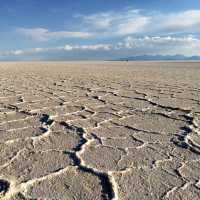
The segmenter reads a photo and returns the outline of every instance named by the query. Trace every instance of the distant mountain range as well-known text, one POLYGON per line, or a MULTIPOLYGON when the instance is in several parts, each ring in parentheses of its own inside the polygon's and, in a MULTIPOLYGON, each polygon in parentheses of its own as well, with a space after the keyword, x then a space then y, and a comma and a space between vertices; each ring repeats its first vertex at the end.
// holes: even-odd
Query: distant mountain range
POLYGON ((116 59, 114 60, 117 61, 154 61, 167 60, 172 61, 181 60, 185 61, 183 60, 200 60, 200 56, 193 56, 189 57, 182 55, 141 55, 137 56, 132 56, 116 59))

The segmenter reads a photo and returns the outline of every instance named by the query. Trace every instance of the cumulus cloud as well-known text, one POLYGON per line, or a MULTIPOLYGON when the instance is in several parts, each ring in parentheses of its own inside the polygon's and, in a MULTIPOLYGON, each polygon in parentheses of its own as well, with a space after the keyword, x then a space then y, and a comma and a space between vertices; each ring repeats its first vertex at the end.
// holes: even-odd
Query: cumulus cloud
POLYGON ((91 33, 83 32, 76 32, 64 31, 60 31, 52 32, 47 29, 43 28, 19 28, 18 27, 17 32, 29 38, 40 41, 46 41, 54 39, 71 38, 83 38, 83 39, 91 37, 92 35, 91 33))

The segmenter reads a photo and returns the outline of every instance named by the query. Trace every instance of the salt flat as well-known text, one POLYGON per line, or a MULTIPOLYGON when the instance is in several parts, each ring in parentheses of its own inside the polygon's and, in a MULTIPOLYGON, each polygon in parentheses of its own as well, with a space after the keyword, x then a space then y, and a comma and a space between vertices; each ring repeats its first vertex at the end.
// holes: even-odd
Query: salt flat
POLYGON ((103 199, 126 200, 156 200, 160 199, 167 200, 195 200, 200 199, 200 63, 196 62, 13 62, 7 63, 3 61, 0 65, 0 198, 14 200, 26 199, 49 200, 96 200, 103 199))

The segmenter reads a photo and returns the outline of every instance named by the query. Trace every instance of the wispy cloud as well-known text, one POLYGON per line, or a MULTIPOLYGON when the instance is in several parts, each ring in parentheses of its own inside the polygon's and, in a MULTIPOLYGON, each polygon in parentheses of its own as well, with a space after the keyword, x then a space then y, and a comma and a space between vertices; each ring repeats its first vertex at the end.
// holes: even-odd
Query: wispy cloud
POLYGON ((31 39, 33 39, 39 41, 46 41, 54 39, 54 40, 58 39, 69 38, 83 38, 83 39, 91 37, 92 35, 91 33, 83 32, 78 32, 62 31, 58 31, 52 32, 47 29, 43 28, 17 28, 17 32, 31 39))
POLYGON ((162 14, 161 17, 162 22, 160 25, 161 29, 163 29, 166 31, 174 32, 185 31, 183 32, 191 31, 195 32, 200 30, 200 10, 189 10, 181 12, 167 14, 167 15, 162 14))
POLYGON ((111 12, 113 11, 97 13, 90 15, 82 15, 81 17, 86 27, 88 26, 88 30, 98 35, 111 37, 115 36, 136 35, 153 34, 157 34, 161 33, 163 34, 176 33, 185 32, 183 33, 194 32, 198 32, 200 29, 200 10, 188 10, 180 12, 173 13, 162 13, 153 11, 151 12, 143 10, 127 9, 120 12, 111 12))
POLYGON ((76 38, 85 39, 93 37, 103 38, 108 37, 108 38, 117 37, 129 36, 134 35, 140 36, 149 34, 154 35, 164 34, 191 33, 195 33, 200 31, 200 10, 188 10, 180 12, 174 13, 169 13, 151 12, 143 10, 131 9, 126 9, 116 12, 112 11, 104 12, 97 13, 89 15, 76 15, 75 17, 79 19, 79 24, 75 24, 82 31, 51 31, 45 28, 40 27, 38 28, 18 28, 17 32, 26 37, 32 39, 39 41, 43 41, 56 40, 66 38, 76 38))
POLYGON ((191 35, 187 35, 189 36, 179 37, 166 36, 160 37, 161 36, 148 37, 150 36, 141 37, 137 38, 129 36, 125 38, 122 42, 119 42, 115 48, 115 49, 122 50, 126 49, 133 50, 133 52, 139 52, 139 54, 164 54, 162 55, 171 54, 180 54, 192 56, 190 55, 200 55, 200 38, 195 37, 191 35))
POLYGON ((63 46, 54 47, 44 48, 36 48, 24 50, 9 50, 11 51, 0 52, 0 56, 14 56, 29 55, 41 53, 45 53, 56 51, 100 51, 98 50, 104 51, 108 51, 112 49, 113 47, 112 45, 108 44, 103 44, 85 45, 71 45, 67 44, 63 46))
POLYGON ((98 13, 90 15, 81 15, 80 17, 83 19, 84 23, 90 27, 91 31, 95 32, 98 31, 97 36, 100 30, 101 34, 108 36, 123 36, 129 34, 138 33, 143 32, 149 23, 150 21, 150 17, 148 16, 142 15, 141 11, 140 10, 132 9, 127 10, 127 9, 121 12, 115 12, 109 11, 111 12, 106 12, 98 13))
POLYGON ((162 37, 158 36, 151 37, 147 36, 138 38, 130 37, 125 38, 123 42, 118 44, 118 48, 128 48, 147 47, 147 48, 151 47, 155 48, 155 47, 159 46, 163 48, 166 46, 169 47, 173 47, 177 46, 181 47, 182 46, 186 46, 190 48, 199 47, 200 47, 200 39, 195 37, 191 35, 187 35, 189 36, 179 37, 166 36, 162 37))
POLYGON ((126 52, 130 54, 164 54, 162 55, 171 54, 197 55, 200 55, 200 38, 195 37, 191 35, 181 37, 175 37, 167 36, 163 37, 157 36, 151 37, 147 36, 143 37, 131 37, 129 36, 123 39, 122 41, 115 44, 104 44, 82 45, 72 45, 68 44, 61 46, 46 48, 36 48, 25 50, 13 50, 4 52, 0 52, 0 56, 17 56, 30 55, 43 53, 58 52, 60 51, 68 53, 67 52, 79 51, 83 53, 86 52, 105 52, 105 54, 108 52, 113 52, 113 53, 117 52, 118 54, 126 52))
POLYGON ((94 51, 101 50, 108 51, 112 49, 112 45, 108 44, 97 44, 95 45, 65 45, 63 49, 64 50, 68 51, 77 50, 85 50, 94 51))

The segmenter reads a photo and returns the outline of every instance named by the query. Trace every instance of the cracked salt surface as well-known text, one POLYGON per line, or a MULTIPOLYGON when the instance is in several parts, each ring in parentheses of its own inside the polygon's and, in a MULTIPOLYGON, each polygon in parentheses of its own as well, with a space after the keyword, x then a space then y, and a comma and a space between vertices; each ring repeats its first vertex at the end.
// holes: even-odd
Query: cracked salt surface
POLYGON ((147 62, 141 63, 105 62, 67 63, 33 62, 31 63, 0 63, 0 180, 0 199, 5 200, 35 199, 60 200, 82 199, 89 200, 126 200, 151 199, 176 200, 180 199, 195 200, 200 199, 200 136, 199 132, 200 118, 200 87, 198 74, 200 70, 199 63, 181 63, 147 62))

